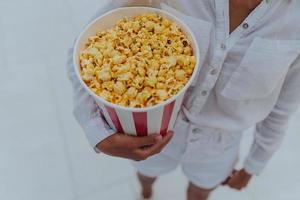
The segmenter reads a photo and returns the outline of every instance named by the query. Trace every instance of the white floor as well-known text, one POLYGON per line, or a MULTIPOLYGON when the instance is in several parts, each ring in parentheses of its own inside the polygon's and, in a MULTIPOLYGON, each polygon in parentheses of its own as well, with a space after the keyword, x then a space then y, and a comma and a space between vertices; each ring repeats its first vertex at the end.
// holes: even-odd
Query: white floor
MULTIPOLYGON (((134 200, 138 192, 138 187, 133 170, 128 161, 94 154, 86 140, 80 128, 72 117, 72 110, 71 87, 67 79, 65 67, 67 49, 71 46, 73 39, 93 13, 103 4, 104 0, 91 0, 87 1, 73 0, 8 0, 0 0, 0 145, 0 199, 7 200, 123 200, 134 200)), ((240 192, 235 192, 227 188, 220 188, 212 195, 211 200, 229 199, 234 200, 300 200, 300 144, 300 112, 293 120, 283 146, 260 177, 254 179, 246 191, 240 192)), ((186 181, 179 169, 157 181, 155 188, 155 200, 184 200, 186 181)), ((245 138, 242 150, 242 156, 246 153, 251 140, 250 131, 245 138)))

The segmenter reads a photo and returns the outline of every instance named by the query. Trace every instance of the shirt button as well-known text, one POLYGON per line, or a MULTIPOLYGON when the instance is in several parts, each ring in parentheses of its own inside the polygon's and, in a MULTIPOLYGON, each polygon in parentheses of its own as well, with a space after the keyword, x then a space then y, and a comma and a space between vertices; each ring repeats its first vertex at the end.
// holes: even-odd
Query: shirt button
POLYGON ((192 143, 196 142, 200 139, 197 138, 192 139, 188 140, 192 143))
POLYGON ((210 72, 211 75, 216 75, 218 73, 217 69, 212 69, 210 72))
POLYGON ((223 42, 221 45, 221 49, 224 50, 226 50, 226 46, 223 42))
POLYGON ((242 25, 244 29, 248 29, 249 28, 249 24, 247 23, 245 23, 242 25))
POLYGON ((192 131, 193 134, 198 134, 202 132, 202 130, 198 128, 194 128, 192 131))
POLYGON ((182 119, 183 121, 189 123, 189 119, 185 116, 183 116, 182 119))
POLYGON ((203 91, 201 92, 202 96, 207 96, 208 92, 209 91, 203 91))

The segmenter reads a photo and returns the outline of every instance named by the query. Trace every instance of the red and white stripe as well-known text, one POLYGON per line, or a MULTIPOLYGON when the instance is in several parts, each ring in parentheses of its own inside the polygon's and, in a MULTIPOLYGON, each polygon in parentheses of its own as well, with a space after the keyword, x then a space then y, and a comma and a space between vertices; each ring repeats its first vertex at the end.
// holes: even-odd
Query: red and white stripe
POLYGON ((153 109, 151 109, 146 112, 132 112, 120 108, 116 108, 105 105, 99 102, 98 103, 103 112, 103 114, 109 125, 120 133, 124 133, 136 136, 145 136, 151 134, 159 133, 164 136, 168 130, 172 130, 181 106, 183 100, 184 94, 181 94, 177 99, 170 103, 164 106, 157 107, 153 109))

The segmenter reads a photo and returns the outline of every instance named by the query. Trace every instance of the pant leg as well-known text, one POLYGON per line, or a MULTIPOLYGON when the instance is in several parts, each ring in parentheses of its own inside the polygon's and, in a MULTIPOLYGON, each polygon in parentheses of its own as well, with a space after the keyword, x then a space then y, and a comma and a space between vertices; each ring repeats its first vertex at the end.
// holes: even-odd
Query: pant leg
POLYGON ((242 133, 226 133, 216 129, 212 129, 200 128, 202 131, 202 133, 195 136, 188 143, 187 148, 182 160, 182 168, 183 172, 192 183, 201 188, 206 189, 213 189, 225 180, 226 180, 233 170, 237 162, 239 154, 239 149, 242 133))

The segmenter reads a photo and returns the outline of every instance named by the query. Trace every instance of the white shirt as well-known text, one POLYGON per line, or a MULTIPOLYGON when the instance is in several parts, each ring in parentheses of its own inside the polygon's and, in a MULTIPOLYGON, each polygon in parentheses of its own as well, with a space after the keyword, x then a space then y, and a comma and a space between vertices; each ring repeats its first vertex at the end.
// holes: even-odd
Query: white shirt
MULTIPOLYGON (((97 16, 113 8, 124 6, 141 5, 159 7, 172 13, 187 23, 194 33, 199 44, 201 56, 201 64, 202 68, 197 82, 189 91, 182 109, 189 121, 199 126, 217 128, 226 132, 240 132, 256 124, 255 138, 248 156, 244 164, 247 171, 253 174, 259 174, 273 154, 278 148, 286 131, 291 114, 296 111, 300 101, 300 31, 300 0, 264 0, 245 20, 240 26, 230 34, 229 27, 229 0, 158 0, 142 1, 114 0, 98 12, 97 16)), ((114 132, 100 117, 95 104, 90 96, 86 93, 77 80, 72 65, 72 59, 70 55, 69 73, 74 89, 74 115, 83 128, 90 142, 93 147, 114 132)))

